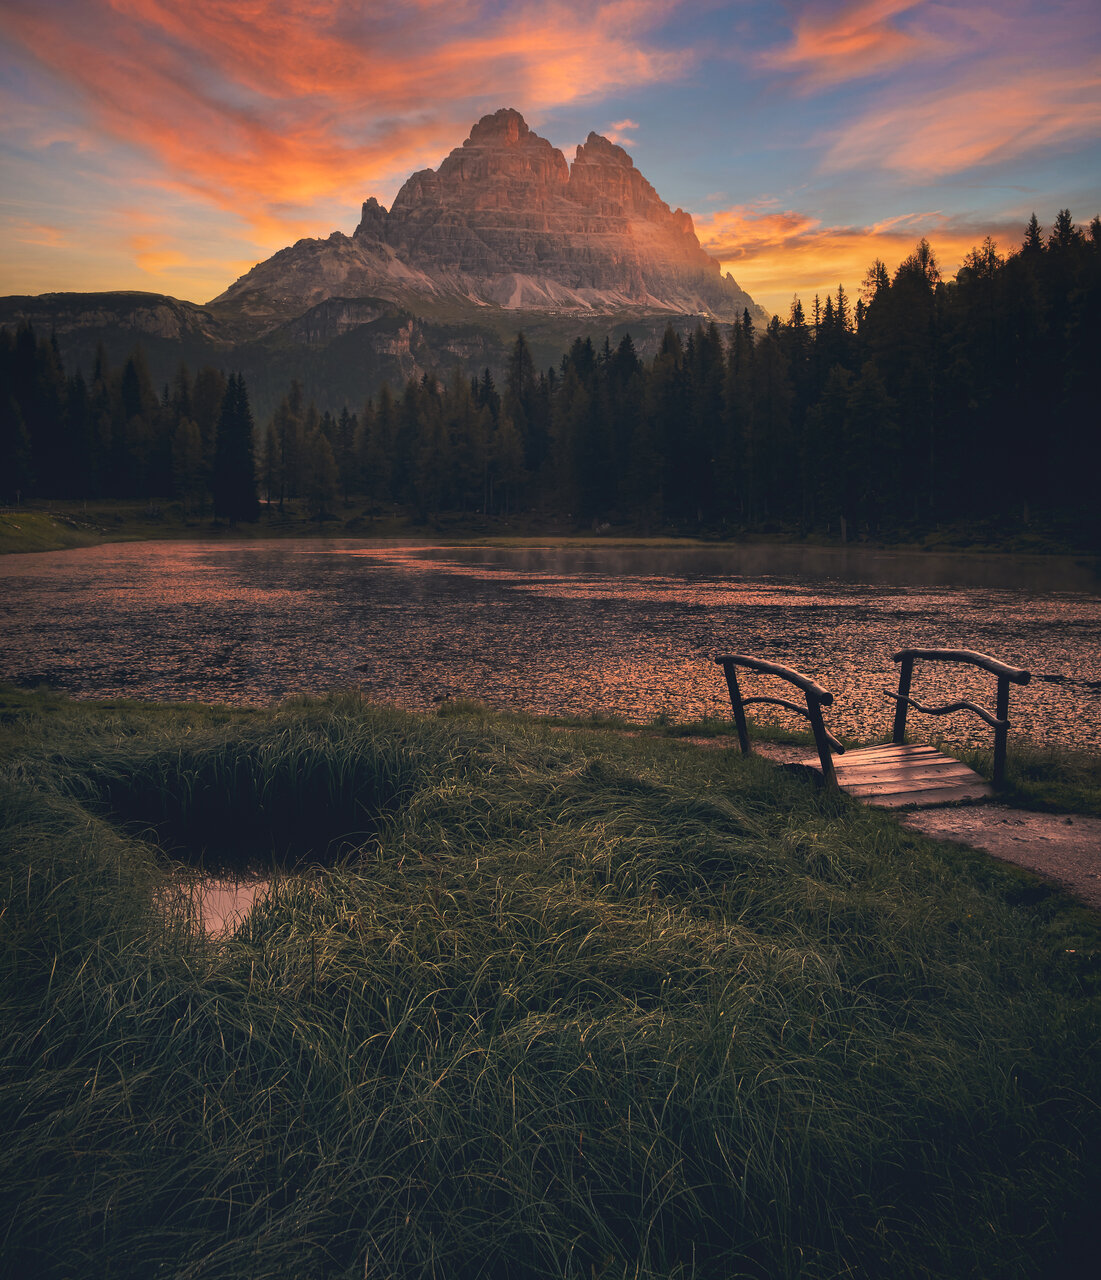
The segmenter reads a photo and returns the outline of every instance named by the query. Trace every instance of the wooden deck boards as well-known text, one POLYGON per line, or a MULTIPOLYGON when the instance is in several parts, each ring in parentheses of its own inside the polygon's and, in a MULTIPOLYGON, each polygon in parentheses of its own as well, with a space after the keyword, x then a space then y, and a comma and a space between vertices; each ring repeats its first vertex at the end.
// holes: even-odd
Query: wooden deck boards
MULTIPOLYGON (((839 787, 865 803, 879 807, 897 808, 907 806, 928 807, 968 800, 973 801, 992 797, 993 789, 986 780, 956 759, 943 755, 931 747, 888 745, 853 750, 834 757, 833 762, 839 787)), ((821 769, 817 758, 811 758, 805 764, 821 769)))

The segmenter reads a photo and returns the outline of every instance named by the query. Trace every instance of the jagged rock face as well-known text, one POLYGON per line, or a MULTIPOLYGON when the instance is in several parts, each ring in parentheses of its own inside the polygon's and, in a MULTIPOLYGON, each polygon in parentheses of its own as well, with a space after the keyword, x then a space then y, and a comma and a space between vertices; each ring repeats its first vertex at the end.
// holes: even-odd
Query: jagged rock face
POLYGON ((418 171, 405 182, 388 213, 373 197, 364 203, 361 222, 351 238, 335 232, 327 240, 303 240, 256 267, 214 302, 237 307, 257 320, 284 321, 295 307, 313 306, 329 297, 383 297, 415 309, 419 300, 456 299, 474 305, 559 312, 610 313, 633 309, 709 315, 725 321, 738 319, 746 307, 759 318, 765 315, 700 246, 689 215, 664 203, 622 148, 591 132, 570 166, 557 148, 531 131, 519 113, 506 108, 477 122, 465 144, 451 152, 437 170, 418 171))

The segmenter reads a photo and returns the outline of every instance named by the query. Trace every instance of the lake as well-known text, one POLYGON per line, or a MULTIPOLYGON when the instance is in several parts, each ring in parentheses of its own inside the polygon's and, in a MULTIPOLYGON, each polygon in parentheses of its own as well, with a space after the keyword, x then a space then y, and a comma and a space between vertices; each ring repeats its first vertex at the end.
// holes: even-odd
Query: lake
MULTIPOLYGON (((801 547, 468 547, 340 541, 142 542, 0 558, 1 678, 23 685, 42 683, 75 696, 269 703, 293 693, 355 688, 374 699, 420 710, 459 696, 543 714, 610 714, 644 722, 661 713, 680 721, 730 712, 721 671, 708 658, 713 651, 743 651, 797 668, 827 686, 837 699, 826 720, 833 731, 863 738, 886 733, 893 710, 881 691, 898 683, 892 651, 909 646, 972 648, 1033 671, 1033 684, 1011 691, 1012 734, 1101 750, 1101 583, 1094 565, 1065 558, 951 555, 801 547)), ((925 702, 966 695, 993 709, 993 678, 968 668, 918 664, 912 696, 925 702)), ((934 720, 913 715, 912 731, 985 744, 991 732, 968 714, 934 720)))

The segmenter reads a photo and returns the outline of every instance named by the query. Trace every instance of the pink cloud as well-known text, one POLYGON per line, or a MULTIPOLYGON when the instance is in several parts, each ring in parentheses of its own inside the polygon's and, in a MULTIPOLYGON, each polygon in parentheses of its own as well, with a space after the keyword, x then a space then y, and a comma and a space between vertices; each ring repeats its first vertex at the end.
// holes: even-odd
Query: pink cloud
POLYGON ((31 0, 9 0, 0 16, 0 28, 76 94, 86 115, 86 136, 104 135, 137 148, 150 162, 148 178, 244 216, 265 237, 281 239, 310 227, 310 208, 332 198, 359 200, 421 165, 436 164, 482 111, 513 104, 532 113, 610 90, 673 78, 684 71, 689 57, 648 43, 648 34, 676 7, 672 0, 596 0, 582 24, 565 1, 520 5, 493 21, 488 0, 421 0, 398 7, 378 0, 349 4, 326 0, 76 0, 44 6, 31 0))
POLYGON ((48 224, 25 221, 9 223, 9 230, 13 239, 20 244, 53 249, 64 247, 68 244, 68 236, 62 229, 48 224))
POLYGON ((851 170, 872 165, 922 179, 1010 159, 1040 147, 1064 145, 1096 137, 1101 130, 1101 58, 1096 57, 1076 67, 1041 68, 1022 72, 1014 63, 987 69, 983 83, 965 85, 904 100, 879 103, 860 118, 842 128, 829 147, 822 166, 827 171, 851 170))
POLYGON ((609 126, 603 131, 603 135, 610 141, 622 146, 630 145, 638 140, 631 136, 631 131, 635 131, 640 127, 638 123, 629 119, 624 119, 609 126))
POLYGON ((759 64, 768 69, 797 72, 808 89, 875 75, 946 49, 945 39, 900 20, 924 6, 922 0, 860 0, 835 12, 823 12, 818 7, 802 11, 794 24, 792 42, 782 48, 768 51, 759 56, 759 64))

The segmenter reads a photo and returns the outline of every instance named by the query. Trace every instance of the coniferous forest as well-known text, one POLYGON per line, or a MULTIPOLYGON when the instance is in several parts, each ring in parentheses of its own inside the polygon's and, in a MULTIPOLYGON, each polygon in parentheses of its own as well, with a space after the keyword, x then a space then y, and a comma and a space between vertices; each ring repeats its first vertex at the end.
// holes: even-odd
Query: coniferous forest
POLYGON ((139 348, 119 370, 101 356, 90 371, 64 369, 55 339, 26 327, 0 333, 0 500, 134 498, 177 501, 187 516, 252 521, 263 501, 325 518, 355 499, 374 512, 399 506, 416 520, 448 512, 512 518, 531 512, 583 527, 611 523, 647 532, 827 534, 844 538, 918 536, 945 524, 990 521, 1004 529, 1051 528, 1079 546, 1100 546, 1101 217, 1082 231, 1063 210, 1046 236, 1033 216, 1020 247, 1004 257, 990 239, 973 249, 952 281, 942 280, 934 251, 924 239, 892 273, 881 260, 871 265, 855 298, 845 287, 757 330, 747 314, 735 327, 701 324, 684 337, 670 327, 654 357, 642 360, 627 336, 615 348, 577 339, 555 368, 537 370, 521 333, 505 369, 470 378, 456 369, 385 387, 365 404, 320 410, 292 383, 268 423, 254 424, 244 378, 211 368, 180 369, 170 386, 154 387, 139 348))

